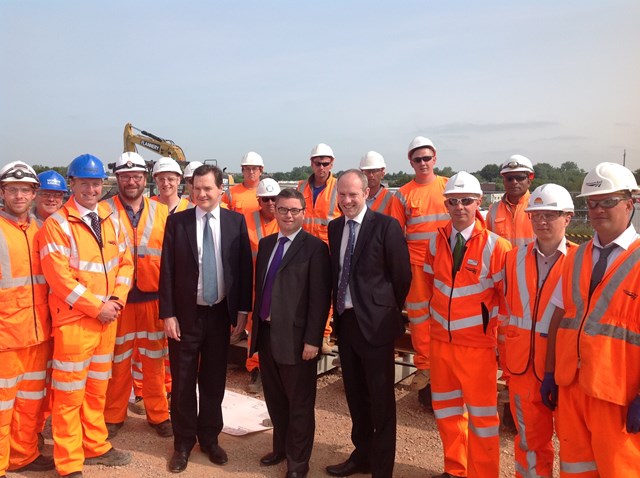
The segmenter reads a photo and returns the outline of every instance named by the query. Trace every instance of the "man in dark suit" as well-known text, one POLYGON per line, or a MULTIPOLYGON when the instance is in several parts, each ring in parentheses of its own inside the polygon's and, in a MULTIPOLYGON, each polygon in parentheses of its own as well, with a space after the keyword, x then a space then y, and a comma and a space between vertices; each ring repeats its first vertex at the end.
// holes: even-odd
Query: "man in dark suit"
POLYGON ((411 284, 411 270, 408 250, 404 235, 396 219, 367 209, 365 201, 368 195, 367 178, 361 171, 353 169, 342 173, 337 185, 338 201, 344 216, 330 222, 328 231, 333 279, 335 321, 346 396, 352 420, 352 439, 355 449, 346 462, 325 467, 331 476, 347 476, 357 473, 372 473, 375 478, 391 478, 394 466, 396 435, 396 409, 394 389, 394 339, 405 332, 401 311, 411 284))
POLYGON ((244 328, 252 300, 251 292, 253 268, 246 223, 243 215, 220 208, 219 203, 222 193, 222 172, 216 166, 204 165, 196 169, 193 176, 193 197, 196 207, 170 216, 167 221, 162 252, 160 278, 160 318, 164 320, 164 329, 169 341, 170 366, 173 380, 172 389, 171 416, 174 430, 174 453, 169 463, 169 471, 180 472, 186 468, 190 452, 197 441, 213 463, 221 465, 227 462, 227 454, 218 444, 218 436, 223 427, 221 404, 225 389, 228 347, 231 327, 244 328), (196 382, 199 390, 199 404, 196 398, 196 382))
POLYGON ((280 232, 260 240, 256 262, 255 310, 252 337, 258 337, 251 345, 250 355, 259 350, 265 400, 274 426, 272 451, 260 459, 263 466, 275 465, 286 459, 288 468, 286 478, 301 478, 307 476, 313 444, 315 428, 314 410, 316 397, 317 357, 323 339, 324 327, 330 306, 331 286, 331 273, 328 247, 323 241, 302 230, 305 211, 305 201, 301 192, 291 189, 284 189, 276 197, 276 218, 280 232))

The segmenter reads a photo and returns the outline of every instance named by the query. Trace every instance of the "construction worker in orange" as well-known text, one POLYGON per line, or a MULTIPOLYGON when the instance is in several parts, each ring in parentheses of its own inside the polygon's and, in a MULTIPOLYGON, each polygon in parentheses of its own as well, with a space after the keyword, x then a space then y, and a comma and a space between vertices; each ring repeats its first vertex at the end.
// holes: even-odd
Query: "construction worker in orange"
POLYGON ((63 176, 54 170, 48 170, 38 174, 38 178, 40 185, 37 191, 32 212, 36 220, 39 227, 43 224, 44 220, 62 207, 64 196, 67 191, 66 182, 63 176))
POLYGON ((153 167, 152 173, 154 181, 158 189, 158 195, 152 198, 167 206, 170 214, 182 211, 193 206, 186 193, 181 198, 178 193, 178 188, 182 178, 182 171, 179 165, 173 158, 167 157, 161 157, 155 163, 153 167))
POLYGON ((168 209, 165 205, 143 196, 146 185, 147 166, 143 158, 135 152, 125 152, 116 159, 114 171, 118 187, 118 195, 102 202, 110 209, 113 218, 119 221, 134 262, 133 284, 127 298, 127 304, 118 317, 112 374, 107 391, 104 416, 110 440, 116 436, 127 416, 127 405, 132 386, 131 360, 134 349, 138 349, 144 375, 142 390, 148 423, 162 437, 172 437, 172 431, 165 388, 165 361, 168 351, 163 322, 159 318, 159 304, 158 285, 160 269, 160 258, 168 209))
POLYGON ((545 374, 540 388, 543 403, 553 410, 557 407, 556 428, 560 446, 560 477, 640 477, 640 304, 637 300, 640 288, 640 238, 631 222, 634 211, 634 197, 640 194, 640 189, 632 172, 622 165, 604 162, 599 164, 585 176, 579 197, 585 198, 589 220, 595 231, 594 238, 569 253, 564 263, 561 279, 551 299, 556 308, 551 319, 545 374))
POLYGON ((101 464, 109 466, 127 465, 131 459, 130 453, 114 449, 107 439, 107 430, 104 418, 105 397, 111 372, 117 325, 117 318, 124 307, 132 284, 133 264, 119 220, 105 204, 98 204, 106 176, 103 163, 94 155, 84 154, 74 159, 68 167, 67 176, 72 195, 62 208, 46 220, 39 234, 39 244, 43 271, 50 288, 49 302, 52 318, 52 333, 54 341, 52 383, 53 396, 52 413, 52 426, 55 466, 60 476, 76 478, 82 476, 83 465, 101 464))
POLYGON ((410 143, 408 149, 408 159, 415 172, 414 179, 400 188, 397 192, 391 207, 391 215, 398 220, 405 233, 409 249, 412 272, 411 288, 406 300, 406 306, 411 334, 412 345, 415 351, 414 360, 417 371, 410 385, 411 390, 418 391, 420 401, 426 408, 431 409, 431 400, 429 342, 430 338, 428 316, 428 303, 425 298, 425 283, 422 271, 424 264, 427 238, 434 236, 437 229, 446 225, 449 220, 446 207, 443 203, 443 193, 448 179, 436 174, 434 169, 437 162, 436 148, 431 140, 422 136, 417 136, 410 143))
POLYGON ((29 212, 40 183, 35 171, 24 162, 14 161, 0 168, 0 197, 5 205, 0 210, 0 335, 0 434, 0 477, 4 477, 8 470, 15 472, 52 470, 54 466, 52 457, 41 455, 38 449, 38 433, 43 428, 37 423, 44 400, 47 363, 51 355, 50 336, 50 320, 47 298, 48 288, 42 274, 35 235, 39 231, 36 222, 29 212))
POLYGON ((262 157, 258 153, 250 152, 243 156, 241 163, 241 168, 243 176, 243 182, 239 184, 232 186, 225 193, 222 198, 222 203, 227 205, 230 210, 238 212, 242 214, 253 212, 259 209, 259 205, 256 196, 256 190, 260 181, 264 168, 264 162, 262 157))
POLYGON ((369 191, 366 201, 367 207, 372 210, 383 214, 390 215, 391 211, 392 202, 396 200, 394 194, 389 191, 381 182, 385 175, 386 164, 382 155, 374 151, 369 151, 361 158, 359 168, 364 173, 367 178, 369 191))
POLYGON ((499 419, 497 411, 496 360, 495 354, 497 318, 500 309, 504 308, 502 279, 505 257, 511 246, 508 241, 487 230, 479 210, 482 196, 480 182, 470 174, 462 171, 451 177, 445 188, 443 199, 452 220, 444 227, 438 228, 437 234, 427 242, 424 269, 426 292, 431 324, 431 381, 434 412, 444 451, 444 473, 433 478, 465 477, 476 478, 497 478, 499 474, 499 419))
POLYGON ((552 438, 554 432, 552 411, 545 407, 538 392, 544 376, 549 325, 554 308, 550 301, 553 292, 560 279, 565 256, 577 246, 564 237, 575 208, 570 194, 565 188, 554 184, 546 184, 536 188, 530 196, 526 210, 531 219, 536 239, 526 246, 521 246, 507 253, 504 276, 504 285, 507 309, 506 338, 506 366, 510 375, 509 400, 517 431, 514 443, 517 478, 552 477, 554 454, 552 438))
MULTIPOLYGON (((303 180, 298 183, 297 190, 303 194, 306 206, 303 226, 304 230, 328 244, 328 225, 331 220, 342 215, 337 202, 337 179, 331 173, 335 158, 332 148, 324 143, 319 143, 312 150, 310 156, 310 163, 313 173, 307 180, 303 180)), ((333 312, 331 308, 327 320, 321 350, 322 354, 330 354, 332 350, 330 336, 332 332, 331 319, 333 312)))
MULTIPOLYGON (((277 222, 275 218, 276 211, 275 202, 276 197, 281 191, 279 184, 273 178, 266 178, 261 180, 256 191, 258 202, 260 206, 259 210, 244 214, 247 224, 254 268, 258 250, 259 241, 263 238, 279 231, 277 222)), ((250 381, 247 387, 247 392, 252 393, 258 393, 262 391, 262 384, 259 367, 259 355, 257 352, 253 355, 246 358, 246 368, 250 375, 250 381)), ((249 312, 246 328, 247 332, 252 330, 252 318, 253 314, 249 312)), ((249 336, 247 350, 249 350, 251 345, 251 336, 249 336)))

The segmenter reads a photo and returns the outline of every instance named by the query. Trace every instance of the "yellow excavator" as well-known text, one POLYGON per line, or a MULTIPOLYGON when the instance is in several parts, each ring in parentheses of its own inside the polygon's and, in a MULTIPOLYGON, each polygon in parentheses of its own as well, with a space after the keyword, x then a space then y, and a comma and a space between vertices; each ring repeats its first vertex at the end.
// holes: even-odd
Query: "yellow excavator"
POLYGON ((155 152, 161 156, 166 157, 170 157, 179 162, 186 162, 186 158, 184 152, 181 147, 177 145, 171 140, 162 138, 146 131, 134 127, 131 123, 126 123, 124 130, 124 152, 137 152, 137 144, 155 152))

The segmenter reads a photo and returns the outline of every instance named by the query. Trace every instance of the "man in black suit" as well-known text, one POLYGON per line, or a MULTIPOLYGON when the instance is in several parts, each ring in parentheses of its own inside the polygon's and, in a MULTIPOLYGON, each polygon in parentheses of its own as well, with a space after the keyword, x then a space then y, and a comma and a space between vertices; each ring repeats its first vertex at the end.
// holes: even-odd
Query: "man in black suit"
POLYGON ((409 255, 403 232, 395 219, 368 209, 365 202, 368 195, 367 178, 361 171, 353 169, 342 173, 337 185, 338 201, 344 216, 330 222, 328 231, 333 280, 335 320, 345 392, 352 420, 352 439, 355 449, 345 462, 325 467, 331 476, 347 476, 357 473, 372 473, 375 478, 392 477, 395 457, 396 431, 396 409, 394 389, 394 339, 405 332, 401 311, 411 284, 411 273, 409 255))
POLYGON ((218 436, 223 427, 221 404, 225 389, 228 347, 231 327, 244 328, 252 300, 251 292, 253 268, 246 223, 243 215, 219 207, 222 190, 222 172, 216 166, 204 165, 196 169, 193 176, 193 198, 197 207, 169 216, 167 221, 162 252, 160 278, 160 318, 164 320, 164 329, 169 341, 170 366, 173 380, 171 410, 174 433, 174 453, 169 463, 169 471, 180 472, 186 468, 190 452, 197 441, 213 463, 221 465, 227 462, 227 454, 218 444, 218 436), (199 404, 196 397, 196 383, 199 390, 199 404))
POLYGON ((259 338, 251 344, 250 355, 259 350, 264 394, 268 410, 274 426, 272 451, 260 459, 263 466, 275 465, 286 459, 288 468, 287 478, 307 477, 315 430, 314 406, 315 408, 318 352, 322 343, 325 324, 330 305, 331 287, 331 273, 328 247, 323 241, 302 230, 305 211, 305 201, 301 192, 291 189, 283 189, 276 198, 276 218, 280 232, 260 240, 256 262, 255 309, 252 336, 259 338))

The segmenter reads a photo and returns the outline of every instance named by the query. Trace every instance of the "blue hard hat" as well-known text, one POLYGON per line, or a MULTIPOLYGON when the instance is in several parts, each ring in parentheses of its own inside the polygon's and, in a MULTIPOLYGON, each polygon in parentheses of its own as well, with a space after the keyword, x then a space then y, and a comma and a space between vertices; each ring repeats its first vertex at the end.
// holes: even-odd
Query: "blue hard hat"
POLYGON ((67 192, 67 188, 65 180, 63 176, 57 172, 53 170, 48 170, 38 174, 38 178, 40 182, 40 190, 45 190, 67 192))
POLYGON ((107 176, 102 161, 98 158, 90 154, 84 154, 74 159, 70 164, 67 171, 67 177, 71 178, 107 179, 107 176))

